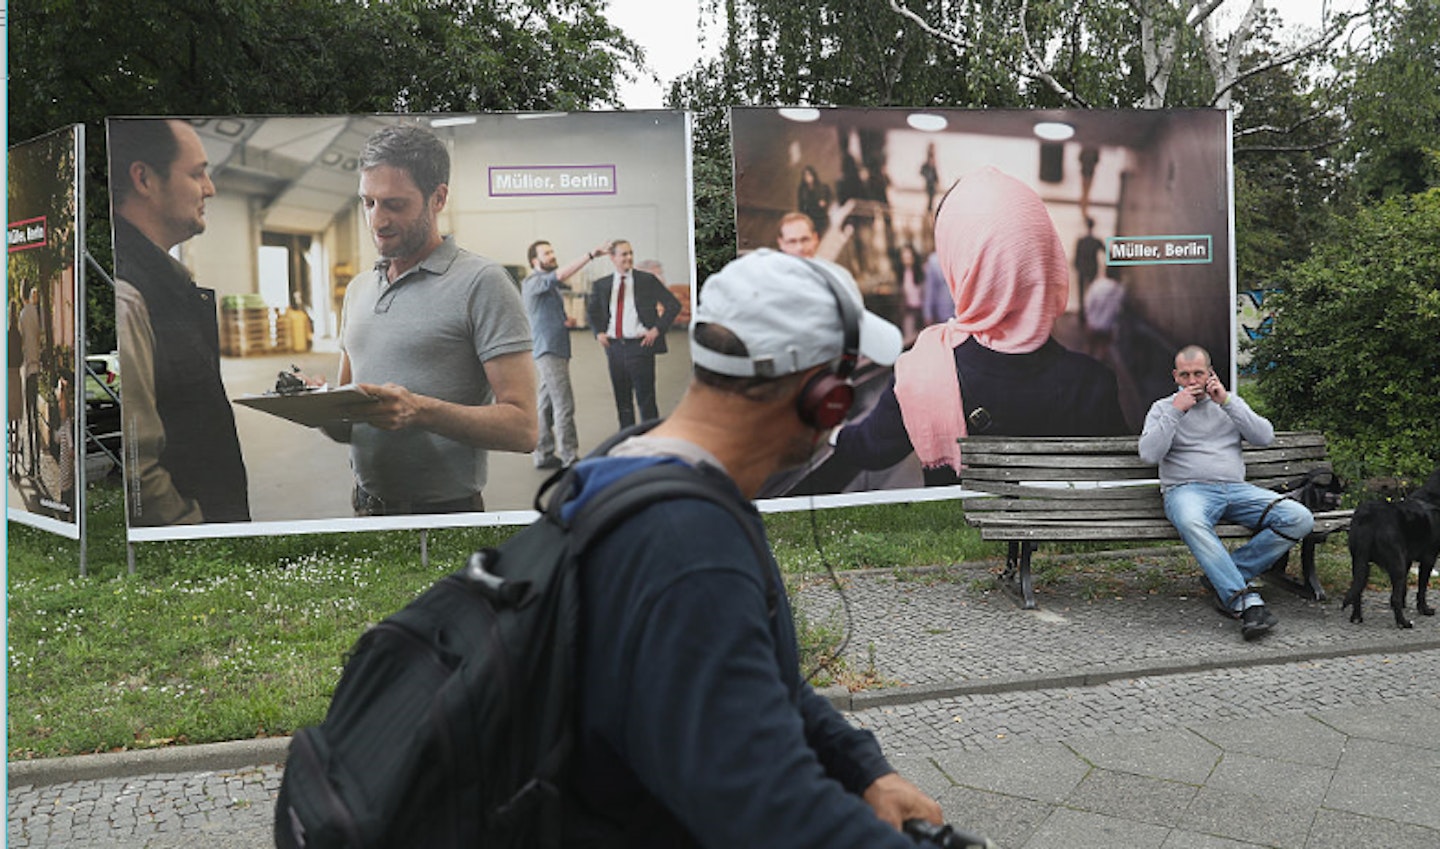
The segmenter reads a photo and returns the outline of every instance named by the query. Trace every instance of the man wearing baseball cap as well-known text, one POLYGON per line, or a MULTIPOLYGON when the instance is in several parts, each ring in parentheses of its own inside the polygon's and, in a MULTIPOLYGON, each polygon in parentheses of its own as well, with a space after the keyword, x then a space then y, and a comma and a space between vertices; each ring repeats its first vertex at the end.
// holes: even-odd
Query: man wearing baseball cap
MULTIPOLYGON (((915 847, 898 829, 907 818, 941 822, 939 805, 891 768, 871 732, 854 728, 802 679, 792 618, 773 556, 760 561, 737 517, 718 503, 682 497, 646 507, 588 550, 583 563, 578 736, 563 843, 567 846, 915 847)), ((762 540, 765 528, 749 500, 769 474, 804 461, 848 407, 848 369, 860 354, 882 364, 892 363, 902 347, 899 329, 865 310, 847 273, 836 266, 763 250, 733 261, 704 284, 690 325, 693 380, 670 418, 577 465, 570 511, 644 467, 671 462, 724 483, 762 540)))

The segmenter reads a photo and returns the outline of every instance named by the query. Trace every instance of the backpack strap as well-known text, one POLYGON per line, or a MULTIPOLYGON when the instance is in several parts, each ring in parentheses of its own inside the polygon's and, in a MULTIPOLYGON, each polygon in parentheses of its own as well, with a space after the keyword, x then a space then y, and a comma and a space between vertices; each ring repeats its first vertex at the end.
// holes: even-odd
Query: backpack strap
MULTIPOLYGON (((532 506, 537 513, 550 513, 545 504, 545 495, 558 484, 564 482, 565 486, 561 487, 558 496, 552 496, 551 503, 553 507, 558 507, 572 487, 570 480, 574 470, 574 465, 554 471, 538 488, 532 506)), ((617 445, 633 436, 640 435, 647 432, 662 421, 658 419, 640 423, 621 430, 606 439, 585 457, 588 459, 605 456, 617 445)))
MULTIPOLYGON (((683 498, 701 499, 715 504, 727 510, 744 532, 765 578, 768 616, 774 617, 778 609, 779 590, 765 537, 755 526, 748 510, 729 481, 720 479, 713 474, 684 464, 663 463, 639 470, 601 491, 584 504, 570 523, 574 553, 583 551, 635 514, 654 503, 683 498)), ((547 517, 558 521, 559 495, 569 490, 563 486, 546 508, 547 517)))

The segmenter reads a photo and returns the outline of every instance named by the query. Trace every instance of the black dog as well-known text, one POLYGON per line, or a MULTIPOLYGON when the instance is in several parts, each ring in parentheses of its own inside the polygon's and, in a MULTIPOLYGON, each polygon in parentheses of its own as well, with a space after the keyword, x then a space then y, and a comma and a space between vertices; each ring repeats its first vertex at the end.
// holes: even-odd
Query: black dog
POLYGON ((1361 597, 1368 580, 1371 562, 1378 565, 1388 574, 1392 585, 1390 603, 1398 628, 1411 628, 1414 624, 1404 617, 1404 607, 1409 565, 1417 560, 1419 564, 1419 579, 1416 601, 1417 609, 1423 616, 1435 615, 1435 610, 1426 603, 1428 584, 1440 550, 1440 468, 1436 468, 1420 489, 1400 502, 1371 501, 1361 504, 1354 513, 1348 538, 1352 562, 1352 584, 1345 597, 1342 608, 1352 606, 1351 622, 1362 622, 1361 597))

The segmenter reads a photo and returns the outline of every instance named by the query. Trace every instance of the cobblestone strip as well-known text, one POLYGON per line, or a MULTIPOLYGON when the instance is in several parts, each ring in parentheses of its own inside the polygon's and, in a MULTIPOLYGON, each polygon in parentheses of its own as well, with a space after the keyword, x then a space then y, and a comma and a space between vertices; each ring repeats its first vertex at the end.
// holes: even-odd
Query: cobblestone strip
POLYGON ((280 768, 262 766, 234 772, 162 774, 132 778, 74 782, 46 787, 17 786, 9 788, 8 847, 135 847, 139 849, 191 846, 268 846, 273 806, 280 782, 280 768))

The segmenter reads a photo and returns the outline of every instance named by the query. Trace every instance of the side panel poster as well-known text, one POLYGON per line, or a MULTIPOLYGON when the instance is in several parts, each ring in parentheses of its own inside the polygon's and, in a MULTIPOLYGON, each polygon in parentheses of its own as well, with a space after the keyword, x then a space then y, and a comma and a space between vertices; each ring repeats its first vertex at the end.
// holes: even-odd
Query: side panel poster
POLYGON ((588 452, 631 418, 667 413, 679 399, 690 373, 686 333, 694 264, 688 117, 679 111, 615 113, 113 118, 107 122, 117 286, 117 331, 124 396, 124 445, 129 538, 136 540, 529 522, 535 492, 553 469, 588 452), (536 391, 541 444, 517 442, 515 398, 536 391), (615 327, 611 305, 623 278, 633 308, 615 327))
POLYGON ((1151 401, 1173 392, 1173 355, 1184 344, 1201 344, 1233 387, 1235 370, 1232 196, 1228 116, 1219 110, 974 110, 739 108, 731 110, 738 250, 769 247, 835 262, 852 272, 868 307, 901 327, 908 350, 894 369, 871 366, 859 372, 858 403, 834 443, 805 469, 771 481, 761 496, 833 495, 832 504, 947 497, 957 492, 952 465, 932 460, 961 434, 1056 436, 1139 432, 1151 401), (1027 274, 1043 277, 1043 298, 1021 284, 1027 274), (908 374, 896 393, 894 374, 908 374))
POLYGON ((75 125, 15 146, 8 150, 7 293, 7 518, 78 540, 83 526, 84 469, 80 403, 82 384, 77 342, 81 332, 82 251, 83 193, 79 181, 83 171, 83 125, 75 125))

